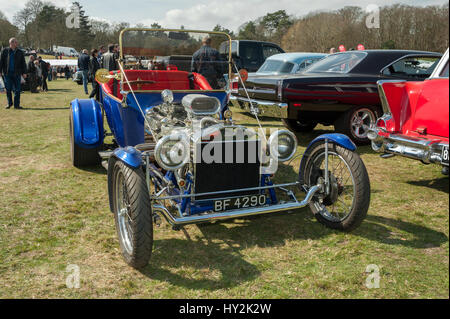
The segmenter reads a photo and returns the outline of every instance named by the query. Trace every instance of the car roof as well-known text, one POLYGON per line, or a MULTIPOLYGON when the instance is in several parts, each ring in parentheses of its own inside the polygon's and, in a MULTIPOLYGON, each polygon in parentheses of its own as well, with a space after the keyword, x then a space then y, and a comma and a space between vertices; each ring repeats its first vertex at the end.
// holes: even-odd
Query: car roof
POLYGON ((353 51, 339 52, 332 55, 340 54, 361 53, 365 53, 367 56, 348 73, 374 74, 378 74, 383 68, 392 63, 404 57, 411 55, 428 55, 434 57, 440 57, 443 55, 441 53, 425 51, 411 50, 386 50, 379 49, 375 50, 365 50, 359 51, 357 50, 353 51))
POLYGON ((303 52, 292 52, 290 53, 284 53, 276 54, 271 56, 266 60, 277 60, 287 62, 297 62, 298 60, 302 60, 306 58, 317 57, 324 57, 328 55, 324 53, 303 52))

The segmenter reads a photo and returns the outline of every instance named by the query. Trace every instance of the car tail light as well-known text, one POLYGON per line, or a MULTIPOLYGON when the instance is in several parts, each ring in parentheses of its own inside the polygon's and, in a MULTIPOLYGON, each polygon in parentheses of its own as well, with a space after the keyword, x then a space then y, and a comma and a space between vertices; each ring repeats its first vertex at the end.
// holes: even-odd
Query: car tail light
POLYGON ((235 76, 231 79, 230 84, 230 89, 231 93, 236 94, 238 93, 239 87, 239 80, 238 76, 235 76))

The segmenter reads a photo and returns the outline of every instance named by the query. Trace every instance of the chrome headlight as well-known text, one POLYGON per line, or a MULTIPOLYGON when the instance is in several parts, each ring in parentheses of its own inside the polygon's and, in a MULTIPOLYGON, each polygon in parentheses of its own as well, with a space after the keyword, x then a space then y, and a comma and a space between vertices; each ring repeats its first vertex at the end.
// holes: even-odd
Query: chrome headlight
POLYGON ((296 152, 297 146, 297 140, 295 136, 292 132, 285 130, 278 130, 269 136, 268 144, 271 156, 277 156, 278 160, 283 162, 289 160, 293 157, 296 152))
POLYGON ((184 134, 174 134, 163 137, 159 140, 155 148, 155 158, 160 167, 167 170, 173 171, 178 169, 182 167, 189 161, 190 155, 190 147, 187 138, 184 134))

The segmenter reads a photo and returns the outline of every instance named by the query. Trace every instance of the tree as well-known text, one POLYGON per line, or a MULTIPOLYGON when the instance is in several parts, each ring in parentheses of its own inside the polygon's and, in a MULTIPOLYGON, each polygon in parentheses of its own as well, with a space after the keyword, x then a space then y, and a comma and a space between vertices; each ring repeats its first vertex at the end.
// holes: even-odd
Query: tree
POLYGON ((18 28, 11 24, 3 13, 0 10, 0 48, 9 45, 9 39, 12 37, 16 37, 18 32, 18 28))
POLYGON ((258 34, 256 23, 252 21, 247 22, 247 23, 240 27, 238 34, 238 38, 240 39, 255 40, 259 39, 263 39, 261 34, 258 34))
POLYGON ((221 26, 222 25, 218 24, 214 27, 213 31, 218 32, 223 32, 229 34, 231 38, 235 38, 235 36, 233 32, 233 31, 230 30, 221 26))

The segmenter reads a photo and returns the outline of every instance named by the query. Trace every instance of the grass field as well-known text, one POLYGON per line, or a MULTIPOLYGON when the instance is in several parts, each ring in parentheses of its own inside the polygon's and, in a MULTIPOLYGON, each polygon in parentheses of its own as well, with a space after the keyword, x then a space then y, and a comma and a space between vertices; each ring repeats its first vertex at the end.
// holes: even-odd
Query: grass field
MULTIPOLYGON (((449 298, 449 179, 441 175, 439 167, 397 157, 383 160, 367 146, 358 149, 369 171, 372 189, 371 205, 367 220, 353 233, 342 233, 327 229, 316 221, 307 207, 292 214, 282 214, 205 226, 187 226, 186 233, 174 231, 165 224, 155 230, 154 252, 149 265, 141 272, 131 269, 121 258, 113 218, 108 206, 106 175, 102 167, 83 170, 72 167, 69 158, 69 102, 76 97, 85 98, 81 87, 70 81, 58 80, 49 83, 50 92, 31 95, 27 92, 22 98, 24 110, 4 110, 5 96, 0 94, 0 208, 0 298, 95 298, 99 297, 140 298, 449 298), (376 264, 380 271, 380 289, 366 288, 366 266, 376 264), (67 267, 71 263, 79 266, 81 283, 78 289, 66 288, 67 267)), ((332 127, 319 127, 311 134, 299 135, 299 153, 315 135, 331 131, 332 127)), ((235 109, 235 120, 253 125, 255 121, 235 109)), ((292 163, 290 176, 282 175, 282 179, 292 181, 300 163, 298 159, 292 163)), ((279 126, 279 122, 266 122, 272 126, 279 126)))

